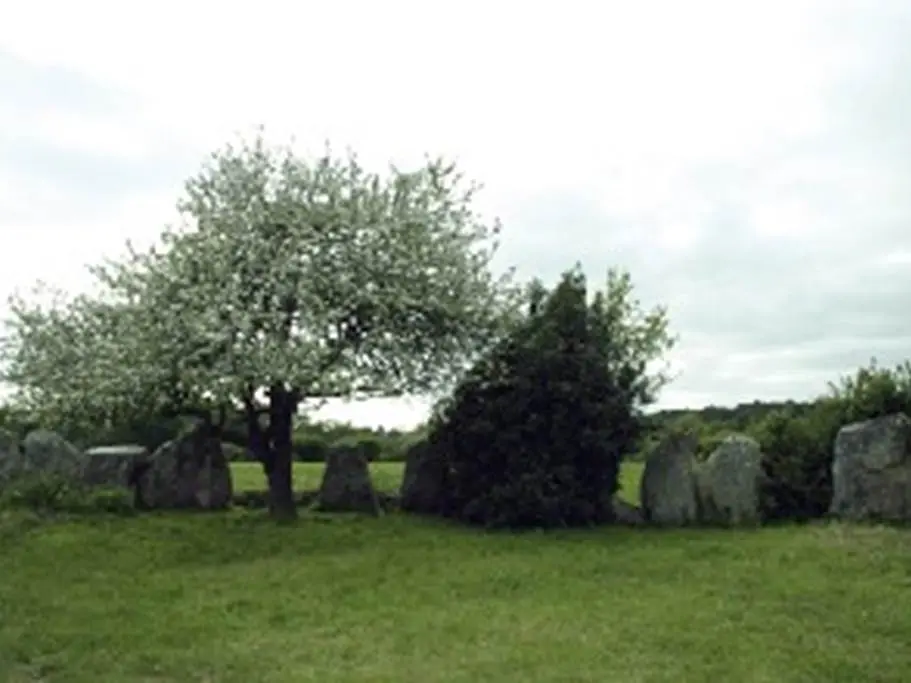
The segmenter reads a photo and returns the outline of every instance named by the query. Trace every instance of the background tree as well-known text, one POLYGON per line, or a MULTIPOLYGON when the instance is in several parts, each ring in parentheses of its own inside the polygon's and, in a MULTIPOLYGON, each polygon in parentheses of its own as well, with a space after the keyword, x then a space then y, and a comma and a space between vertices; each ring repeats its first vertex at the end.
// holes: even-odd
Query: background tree
POLYGON ((97 292, 43 307, 21 298, 12 302, 10 333, 5 346, 6 378, 18 388, 17 402, 45 414, 93 422, 118 414, 158 411, 221 411, 221 419, 239 409, 246 424, 249 446, 264 466, 274 516, 293 516, 291 436, 295 414, 305 398, 442 391, 512 323, 517 293, 508 274, 495 278, 490 268, 500 226, 486 224, 471 207, 478 185, 466 182, 453 165, 434 159, 412 172, 391 169, 385 176, 366 171, 353 154, 338 158, 329 151, 314 162, 297 156, 290 147, 268 147, 261 134, 252 141, 224 147, 188 181, 178 206, 184 221, 163 231, 160 245, 96 267, 97 292))

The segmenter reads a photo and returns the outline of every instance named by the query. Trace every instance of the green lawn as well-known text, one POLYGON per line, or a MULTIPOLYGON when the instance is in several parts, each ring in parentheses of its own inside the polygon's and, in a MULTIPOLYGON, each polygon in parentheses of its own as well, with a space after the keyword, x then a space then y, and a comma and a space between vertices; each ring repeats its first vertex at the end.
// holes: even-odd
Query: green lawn
MULTIPOLYGON (((231 463, 235 491, 260 490, 266 488, 262 467, 257 463, 231 463)), ((380 491, 391 492, 397 491, 400 485, 404 467, 402 463, 376 462, 370 466, 375 487, 380 491)), ((314 490, 319 488, 324 467, 323 463, 294 463, 294 486, 296 491, 314 490)), ((642 468, 642 463, 626 463, 621 473, 621 486, 624 497, 631 502, 639 502, 639 484, 642 468)))
POLYGON ((176 515, 37 522, 18 516, 0 517, 0 681, 67 683, 309 683, 511 683, 766 682, 851 683, 911 682, 911 538, 908 531, 834 525, 768 528, 756 531, 711 530, 653 531, 623 529, 516 535, 485 533, 393 514, 382 518, 309 516, 292 525, 274 526, 259 511, 176 515))
MULTIPOLYGON (((266 488, 266 484, 262 466, 258 463, 231 463, 234 491, 257 490, 262 490, 266 488)), ((378 490, 386 492, 397 491, 400 485, 403 473, 403 463, 374 462, 370 467, 374 485, 378 490)), ((323 463, 294 463, 294 487, 296 491, 315 490, 319 488, 324 467, 323 463)))

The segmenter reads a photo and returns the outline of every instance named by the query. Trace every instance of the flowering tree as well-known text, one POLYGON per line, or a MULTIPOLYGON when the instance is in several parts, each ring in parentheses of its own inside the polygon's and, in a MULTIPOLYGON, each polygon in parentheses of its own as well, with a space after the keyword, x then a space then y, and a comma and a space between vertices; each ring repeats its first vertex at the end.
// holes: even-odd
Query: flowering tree
POLYGON ((56 419, 95 420, 168 408, 183 412, 214 411, 244 411, 249 446, 263 464, 270 492, 270 509, 274 516, 293 516, 291 437, 293 418, 305 399, 434 392, 446 386, 511 323, 520 296, 508 274, 495 278, 490 268, 499 226, 485 224, 471 207, 477 186, 465 182, 454 166, 433 160, 412 173, 392 169, 385 176, 365 171, 355 156, 334 157, 329 150, 313 163, 296 155, 289 147, 269 147, 261 137, 223 148, 188 182, 178 207, 185 221, 163 232, 160 246, 94 268, 98 292, 46 305, 15 298, 4 350, 6 380, 17 388, 19 402, 56 419))

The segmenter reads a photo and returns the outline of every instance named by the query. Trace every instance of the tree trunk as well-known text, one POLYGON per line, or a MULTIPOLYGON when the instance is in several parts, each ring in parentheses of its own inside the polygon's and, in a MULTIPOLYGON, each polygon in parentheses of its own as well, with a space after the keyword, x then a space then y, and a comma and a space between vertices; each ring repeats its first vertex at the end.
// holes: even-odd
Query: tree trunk
POLYGON ((292 450, 292 438, 293 416, 296 406, 292 396, 282 388, 273 387, 270 393, 269 437, 268 442, 270 466, 267 473, 269 492, 269 512, 274 519, 293 519, 297 517, 296 502, 294 496, 292 470, 293 465, 292 450))
POLYGON ((296 502, 294 496, 292 482, 292 461, 290 449, 273 450, 271 467, 267 475, 269 494, 269 513, 271 517, 280 520, 293 519, 297 517, 296 502))

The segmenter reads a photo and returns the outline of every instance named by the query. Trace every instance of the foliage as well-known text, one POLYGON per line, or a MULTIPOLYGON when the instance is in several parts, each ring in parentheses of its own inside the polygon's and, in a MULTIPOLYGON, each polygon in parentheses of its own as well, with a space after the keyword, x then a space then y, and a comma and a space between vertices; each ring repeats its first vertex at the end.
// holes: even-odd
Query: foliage
POLYGON ((508 276, 495 277, 489 268, 500 226, 484 222, 471 206, 479 186, 467 182, 452 164, 436 159, 413 171, 367 172, 352 153, 341 159, 330 152, 313 161, 298 157, 290 147, 268 147, 262 137, 222 149, 188 183, 178 205, 184 222, 164 230, 159 246, 95 267, 96 292, 42 302, 13 298, 9 337, 4 347, 5 379, 17 388, 16 400, 46 425, 69 423, 95 428, 107 422, 128 423, 136 417, 185 411, 226 414, 242 409, 249 443, 268 473, 276 515, 294 515, 291 488, 291 431, 297 409, 306 398, 427 392, 447 388, 477 354, 492 344, 511 321, 515 293, 508 276))
POLYGON ((698 460, 705 460, 726 437, 736 432, 731 422, 709 422, 703 416, 702 411, 669 411, 673 417, 667 418, 665 412, 650 416, 645 421, 646 425, 643 429, 643 434, 637 449, 637 459, 646 460, 666 435, 689 433, 695 434, 699 440, 695 455, 698 460))
POLYGON ((742 432, 759 422, 770 413, 780 410, 785 410, 797 418, 813 409, 814 402, 789 400, 783 401, 766 401, 754 400, 749 402, 742 402, 734 406, 709 405, 698 409, 665 409, 650 414, 646 421, 649 429, 658 430, 673 422, 692 419, 711 432, 721 428, 735 432, 742 432))
POLYGON ((177 416, 157 414, 136 414, 117 420, 108 419, 94 423, 64 421, 56 420, 41 412, 31 413, 11 402, 0 406, 0 429, 4 429, 16 435, 21 440, 28 433, 40 427, 51 429, 73 444, 83 449, 98 446, 121 444, 139 444, 153 451, 166 441, 172 439, 188 426, 188 420, 177 416), (39 422, 41 414, 45 418, 39 422))
POLYGON ((36 509, 46 509, 50 510, 68 507, 74 500, 82 498, 82 488, 73 486, 71 478, 54 473, 34 472, 18 473, 9 481, 4 482, 0 496, 0 505, 7 507, 22 507, 36 509))
MULTIPOLYGON (((293 434, 295 460, 303 462, 324 462, 326 451, 339 445, 367 442, 364 448, 368 457, 390 461, 404 461, 406 449, 413 443, 426 436, 426 424, 409 431, 393 429, 359 427, 335 421, 317 422, 298 414, 293 434)), ((150 415, 128 422, 112 422, 91 428, 70 424, 51 425, 55 431, 68 441, 82 448, 116 444, 140 444, 153 451, 164 442, 175 438, 187 428, 186 418, 162 415, 150 415)), ((0 427, 21 439, 39 426, 37 421, 10 403, 0 405, 0 427)), ((246 446, 246 438, 239 442, 222 442, 226 457, 231 461, 248 461, 256 458, 246 446)), ((224 426, 225 435, 242 433, 245 427, 242 414, 229 415, 224 426)))
POLYGON ((11 402, 8 401, 0 405, 0 431, 12 436, 17 441, 21 442, 29 432, 35 430, 40 426, 36 420, 25 410, 11 402))
POLYGON ((473 368, 449 401, 440 406, 429 436, 430 447, 439 452, 447 464, 446 500, 441 502, 443 514, 471 523, 494 527, 546 527, 589 524, 609 520, 620 462, 637 437, 640 408, 652 400, 666 378, 660 373, 648 375, 645 367, 672 345, 663 308, 644 314, 633 298, 629 275, 611 271, 605 289, 588 302, 586 277, 577 269, 565 273, 560 283, 550 293, 537 281, 529 290, 529 313, 521 325, 473 368))
POLYGON ((294 445, 295 459, 300 462, 325 462, 329 447, 326 442, 321 440, 312 439, 302 442, 296 442, 294 445))
POLYGON ((868 365, 829 384, 829 392, 811 401, 759 402, 742 403, 732 408, 712 406, 697 410, 664 410, 647 416, 645 434, 640 443, 638 458, 646 459, 654 444, 669 431, 684 429, 696 433, 700 441, 697 457, 708 456, 724 437, 732 433, 745 433, 757 439, 762 447, 764 480, 762 487, 763 516, 768 520, 803 520, 821 517, 827 513, 832 498, 832 463, 835 439, 840 429, 847 424, 897 413, 911 414, 911 365, 907 361, 892 368, 880 367, 874 358, 868 365))
POLYGON ((55 474, 41 473, 27 473, 7 482, 0 489, 0 509, 26 509, 41 513, 75 513, 82 514, 96 512, 131 514, 135 512, 132 496, 126 489, 91 488, 74 483, 71 478, 55 474))
POLYGON ((843 420, 850 422, 862 421, 897 413, 904 413, 911 416, 911 364, 907 361, 892 368, 884 368, 879 366, 874 357, 867 366, 860 368, 852 375, 844 376, 838 382, 829 384, 831 398, 839 404, 843 420))
POLYGON ((797 418, 784 411, 771 413, 760 423, 751 429, 751 434, 760 444, 763 455, 761 464, 764 477, 761 487, 761 515, 766 520, 809 520, 826 515, 832 496, 832 450, 835 437, 842 423, 832 402, 824 402, 813 413, 797 418))
POLYGON ((254 456, 250 452, 248 449, 233 443, 222 441, 222 450, 227 462, 245 462, 252 461, 254 456))
POLYGON ((356 444, 356 446, 363 456, 369 463, 380 459, 381 451, 382 447, 380 441, 373 439, 361 439, 356 444))
POLYGON ((911 367, 907 362, 892 369, 879 367, 874 358, 869 365, 829 385, 829 395, 821 397, 813 404, 812 409, 799 416, 780 411, 773 413, 752 430, 762 446, 764 455, 763 513, 767 519, 813 519, 827 514, 832 498, 832 467, 835 440, 840 429, 847 424, 901 412, 911 415, 911 367))
POLYGON ((367 437, 361 438, 344 440, 334 444, 331 450, 340 449, 349 450, 347 449, 356 449, 369 463, 379 459, 381 448, 380 442, 376 439, 367 437))
POLYGON ((906 362, 893 368, 880 368, 874 358, 869 364, 829 385, 830 393, 816 401, 811 411, 798 418, 783 414, 775 415, 758 430, 765 454, 764 470, 767 476, 765 487, 766 515, 773 519, 800 519, 823 516, 827 511, 832 499, 832 465, 835 441, 840 428, 848 424, 897 413, 911 414, 911 366, 906 362))

